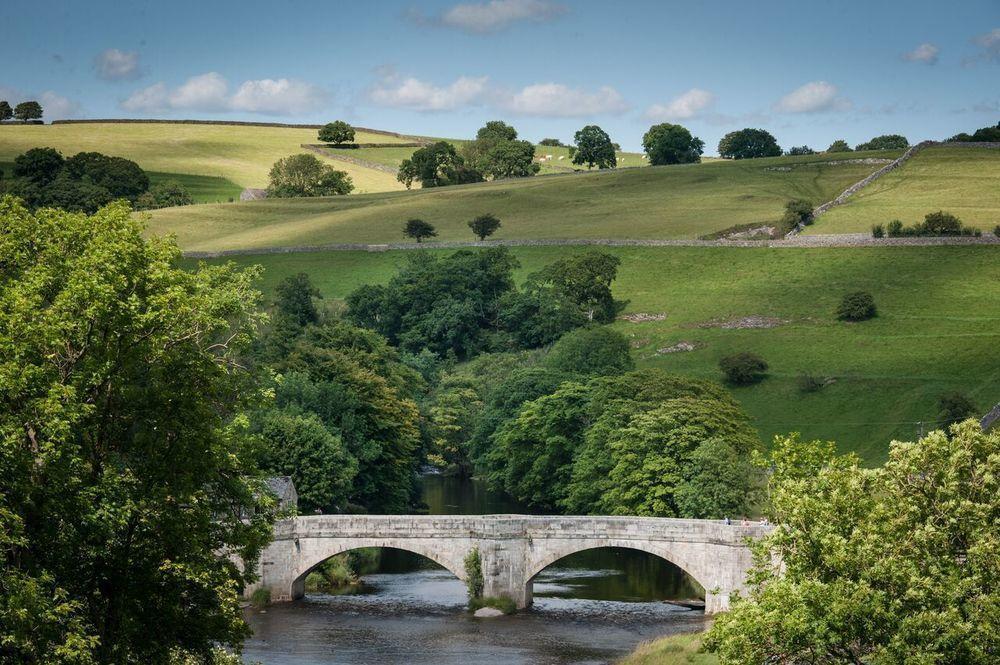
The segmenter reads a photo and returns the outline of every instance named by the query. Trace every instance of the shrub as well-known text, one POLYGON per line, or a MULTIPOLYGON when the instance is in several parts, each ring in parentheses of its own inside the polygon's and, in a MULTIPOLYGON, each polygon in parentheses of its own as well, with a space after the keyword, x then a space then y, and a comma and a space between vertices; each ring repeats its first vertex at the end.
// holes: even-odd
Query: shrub
POLYGON ((928 234, 933 235, 959 235, 963 232, 963 227, 959 219, 955 216, 949 213, 942 211, 930 213, 925 216, 924 226, 928 234))
POLYGON ((885 227, 881 224, 877 224, 872 226, 872 238, 883 238, 885 235, 885 227))
POLYGON ((806 145, 802 146, 794 146, 787 151, 787 155, 791 156, 804 155, 810 155, 815 154, 815 151, 806 145))
POLYGON ((252 594, 250 600, 253 607, 260 610, 271 604, 272 593, 269 587, 262 587, 255 590, 252 594))
POLYGON ((403 230, 404 234, 415 239, 419 244, 425 238, 438 236, 434 226, 430 223, 417 218, 412 218, 407 221, 403 230))
POLYGON ((887 228, 887 235, 890 237, 899 237, 903 235, 903 223, 897 219, 889 222, 887 228))
POLYGON ((491 213, 485 213, 468 222, 470 228, 480 241, 483 241, 501 227, 501 220, 491 213))
POLYGON ((758 382, 765 378, 768 367, 767 362, 757 355, 749 352, 743 352, 722 358, 719 363, 719 367, 729 382, 735 385, 750 385, 758 382))
POLYGON ((853 150, 851 148, 844 139, 837 139, 827 148, 826 152, 830 153, 841 152, 849 152, 853 150))
POLYGON ((905 149, 909 147, 908 140, 903 136, 896 134, 891 135, 884 135, 875 137, 865 143, 860 144, 855 147, 856 151, 899 149, 905 149))
POLYGON ((1000 224, 999 224, 993 228, 993 233, 995 236, 1000 237, 1000 224))
POLYGON ((467 592, 471 607, 474 600, 482 598, 484 586, 481 558, 478 548, 474 548, 469 551, 464 560, 464 565, 466 576, 466 580, 467 592))
POLYGON ((939 413, 938 420, 942 427, 947 427, 971 417, 976 416, 978 412, 976 405, 968 395, 958 392, 950 392, 939 395, 938 402, 939 413))
POLYGON ((871 294, 862 291, 858 291, 845 294, 842 299, 837 309, 837 318, 841 320, 854 321, 862 321, 875 317, 877 312, 874 300, 871 294))
POLYGON ((782 221, 786 226, 793 227, 800 225, 808 225, 812 224, 814 218, 813 213, 813 206, 810 201, 802 199, 795 199, 786 203, 785 208, 785 212, 782 221))

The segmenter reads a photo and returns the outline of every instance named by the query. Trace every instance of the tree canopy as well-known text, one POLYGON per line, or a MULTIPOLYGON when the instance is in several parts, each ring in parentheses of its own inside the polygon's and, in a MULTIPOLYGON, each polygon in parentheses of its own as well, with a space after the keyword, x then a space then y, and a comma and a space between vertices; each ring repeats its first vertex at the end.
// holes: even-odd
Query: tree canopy
POLYGON ((465 159, 459 155, 454 145, 445 141, 440 141, 416 150, 410 157, 401 163, 397 178, 401 182, 409 189, 414 182, 419 182, 422 187, 435 187, 483 181, 483 177, 478 171, 466 165, 465 159))
POLYGON ((328 196, 349 194, 354 188, 352 180, 346 172, 337 170, 310 154, 298 154, 279 159, 272 167, 269 174, 268 196, 282 198, 328 196))
POLYGON ((681 125, 666 123, 661 123, 650 127, 643 137, 643 147, 649 159, 650 165, 658 165, 692 163, 699 163, 704 147, 704 142, 700 139, 691 135, 690 131, 681 125))
POLYGON ((858 151, 877 150, 904 149, 909 148, 909 142, 904 136, 895 134, 885 135, 876 136, 867 142, 859 144, 854 149, 858 151))
POLYGON ((470 228, 480 241, 484 241, 487 237, 492 235, 501 227, 501 223, 500 219, 491 213, 487 213, 478 216, 472 220, 470 220, 468 224, 470 228))
POLYGON ((31 100, 22 102, 16 105, 13 112, 13 117, 21 121, 36 120, 41 119, 43 115, 43 107, 36 101, 31 100))
POLYGON ((0 121, 4 121, 9 120, 13 117, 13 110, 8 101, 4 100, 0 100, 0 121))
POLYGON ((237 271, 233 266, 203 266, 191 271, 175 267, 181 253, 171 240, 147 240, 126 203, 113 204, 91 217, 55 210, 32 213, 8 196, 0 199, 0 393, 0 543, 0 661, 66 663, 166 663, 179 656, 207 659, 218 645, 237 646, 249 632, 242 619, 236 592, 253 576, 254 562, 270 535, 273 509, 252 459, 252 443, 242 414, 260 404, 261 393, 239 359, 256 331, 259 295, 252 287, 258 270, 237 271), (228 554, 240 556, 248 565, 237 568, 228 554))
POLYGON ((476 139, 464 145, 463 152, 466 163, 485 178, 493 179, 532 176, 539 171, 540 167, 534 160, 535 146, 529 141, 518 141, 516 129, 502 121, 488 121, 478 130, 476 139))
POLYGON ((839 152, 848 152, 852 151, 851 147, 848 144, 844 139, 837 139, 831 143, 831 145, 827 148, 826 152, 832 153, 839 152))
POLYGON ((437 236, 437 232, 432 224, 424 220, 417 218, 410 218, 405 224, 403 230, 404 234, 420 243, 423 239, 437 236))
POLYGON ((600 169, 615 168, 617 164, 616 151, 609 136, 603 129, 596 125, 588 125, 575 133, 574 140, 576 149, 573 156, 573 164, 586 164, 589 169, 596 166, 600 169))
POLYGON ((773 135, 762 129, 747 128, 728 133, 721 139, 718 145, 719 155, 726 158, 741 159, 780 156, 782 151, 773 135))
POLYGON ((318 139, 325 143, 337 144, 352 143, 355 138, 355 130, 351 125, 340 120, 328 123, 318 130, 318 139))
POLYGON ((776 530, 755 544, 755 567, 749 578, 749 594, 731 601, 731 611, 718 616, 704 643, 725 664, 776 662, 875 663, 994 663, 997 658, 997 633, 1000 628, 1000 539, 995 528, 1000 519, 1000 481, 995 471, 1000 454, 1000 433, 983 433, 975 421, 969 420, 914 442, 891 442, 887 464, 877 469, 862 468, 854 455, 836 456, 833 443, 799 441, 797 437, 777 439, 765 464, 770 468, 768 514, 776 530))

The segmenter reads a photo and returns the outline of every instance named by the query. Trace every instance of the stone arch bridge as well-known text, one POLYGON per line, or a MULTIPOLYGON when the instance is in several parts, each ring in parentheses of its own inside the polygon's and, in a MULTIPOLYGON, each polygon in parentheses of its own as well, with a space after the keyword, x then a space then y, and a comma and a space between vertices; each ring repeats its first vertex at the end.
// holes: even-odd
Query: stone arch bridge
POLYGON ((705 612, 711 613, 727 609, 731 593, 744 588, 746 575, 752 563, 747 539, 763 536, 771 527, 727 525, 719 521, 637 517, 486 515, 479 516, 445 515, 421 516, 405 515, 320 515, 296 517, 276 523, 273 540, 260 557, 258 582, 246 591, 248 595, 261 586, 269 588, 274 601, 285 601, 303 597, 306 576, 329 557, 355 548, 376 547, 397 548, 423 555, 465 580, 464 559, 471 550, 478 549, 482 560, 485 596, 510 596, 520 609, 532 604, 532 580, 543 569, 567 555, 594 548, 617 547, 644 551, 672 562, 696 580, 706 591, 705 612))

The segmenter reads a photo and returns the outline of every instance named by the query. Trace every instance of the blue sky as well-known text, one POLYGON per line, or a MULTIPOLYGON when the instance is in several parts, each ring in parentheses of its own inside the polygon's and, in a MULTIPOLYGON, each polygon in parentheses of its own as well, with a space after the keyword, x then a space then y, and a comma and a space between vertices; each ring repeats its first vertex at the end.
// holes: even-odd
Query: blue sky
POLYGON ((767 128, 784 147, 805 144, 821 149, 838 137, 853 144, 883 133, 904 133, 909 139, 940 138, 1000 121, 1000 1, 713 1, 607 2, 563 0, 487 0, 419 2, 184 2, 37 1, 29 4, 5 3, 0 8, 0 99, 40 98, 49 117, 162 117, 321 122, 341 118, 357 125, 435 136, 467 137, 490 118, 511 122, 524 138, 556 137, 568 141, 583 124, 598 123, 626 148, 639 149, 642 133, 654 122, 679 122, 706 141, 710 154, 724 132, 747 126, 767 128))

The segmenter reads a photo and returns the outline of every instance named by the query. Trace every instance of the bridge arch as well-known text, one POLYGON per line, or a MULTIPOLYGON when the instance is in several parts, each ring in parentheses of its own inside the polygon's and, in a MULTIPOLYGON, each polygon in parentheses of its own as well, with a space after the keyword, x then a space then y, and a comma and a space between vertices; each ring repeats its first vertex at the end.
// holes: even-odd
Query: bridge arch
POLYGON ((299 561, 291 587, 288 591, 291 598, 296 599, 304 595, 306 577, 331 557, 356 549, 371 548, 389 548, 401 550, 422 556, 446 569, 460 580, 465 581, 464 556, 457 558, 442 550, 439 543, 433 540, 405 538, 351 538, 347 539, 331 538, 317 538, 313 539, 301 539, 296 546, 300 551, 299 561))
POLYGON ((693 579, 709 594, 712 587, 712 580, 708 571, 702 570, 702 566, 696 561, 664 543, 638 540, 598 539, 568 539, 563 542, 551 542, 532 555, 529 565, 527 577, 529 588, 539 573, 566 556, 590 550, 606 548, 617 548, 644 552, 665 560, 681 570, 693 579))

